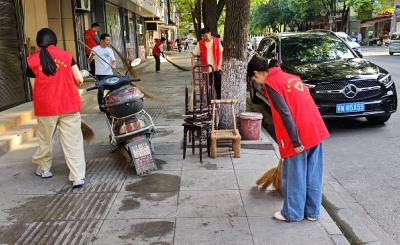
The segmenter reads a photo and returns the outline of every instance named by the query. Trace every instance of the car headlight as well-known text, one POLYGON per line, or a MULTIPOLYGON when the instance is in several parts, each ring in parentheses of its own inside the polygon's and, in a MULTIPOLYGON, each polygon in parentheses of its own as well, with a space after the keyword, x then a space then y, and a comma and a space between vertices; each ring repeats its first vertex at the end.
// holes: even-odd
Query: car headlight
POLYGON ((310 89, 314 89, 316 86, 316 85, 305 83, 307 82, 303 82, 304 85, 310 89))
POLYGON ((391 87, 392 86, 394 82, 391 77, 390 74, 388 74, 383 77, 384 78, 379 79, 379 83, 380 82, 387 88, 391 87))

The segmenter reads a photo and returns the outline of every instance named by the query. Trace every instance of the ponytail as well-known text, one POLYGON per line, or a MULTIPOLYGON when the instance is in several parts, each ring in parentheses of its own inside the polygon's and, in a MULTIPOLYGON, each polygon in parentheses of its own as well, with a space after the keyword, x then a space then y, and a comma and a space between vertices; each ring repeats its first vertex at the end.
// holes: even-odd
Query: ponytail
POLYGON ((51 29, 47 28, 42 28, 37 34, 37 39, 36 37, 37 44, 40 48, 40 55, 39 55, 43 73, 48 76, 54 75, 57 71, 57 67, 53 58, 49 52, 47 48, 51 45, 56 45, 57 43, 57 39, 56 35, 51 29))
POLYGON ((41 63, 43 73, 48 76, 51 76, 55 74, 57 70, 57 67, 53 58, 49 52, 48 51, 47 47, 42 47, 40 51, 40 65, 41 63))

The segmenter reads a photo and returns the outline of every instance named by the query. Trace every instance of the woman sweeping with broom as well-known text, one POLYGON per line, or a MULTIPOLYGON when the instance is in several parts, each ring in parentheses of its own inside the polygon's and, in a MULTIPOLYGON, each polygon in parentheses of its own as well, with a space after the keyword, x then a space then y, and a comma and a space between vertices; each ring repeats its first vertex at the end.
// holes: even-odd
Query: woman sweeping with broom
POLYGON ((274 218, 278 220, 291 222, 300 221, 306 218, 311 221, 319 220, 320 214, 320 210, 322 198, 323 156, 322 141, 329 137, 329 133, 315 104, 307 88, 298 76, 293 75, 283 72, 280 67, 272 67, 269 71, 267 61, 259 56, 254 56, 248 64, 247 73, 250 78, 260 84, 265 85, 265 92, 270 103, 274 124, 277 141, 279 148, 280 154, 283 160, 282 169, 282 191, 284 199, 284 204, 282 210, 275 213, 274 218))
POLYGON ((84 81, 76 63, 69 52, 56 48, 57 38, 55 33, 47 28, 43 28, 37 34, 37 44, 40 48, 37 52, 28 57, 28 64, 27 75, 30 79, 33 92, 33 98, 34 112, 37 119, 37 135, 39 139, 39 146, 32 160, 37 166, 36 175, 43 178, 47 178, 52 177, 51 167, 52 165, 52 142, 57 126, 60 131, 60 139, 66 162, 70 171, 69 179, 72 183, 72 188, 81 188, 84 184, 86 163, 85 162, 83 143, 83 138, 81 130, 80 100, 80 96, 78 92, 78 86, 84 81))

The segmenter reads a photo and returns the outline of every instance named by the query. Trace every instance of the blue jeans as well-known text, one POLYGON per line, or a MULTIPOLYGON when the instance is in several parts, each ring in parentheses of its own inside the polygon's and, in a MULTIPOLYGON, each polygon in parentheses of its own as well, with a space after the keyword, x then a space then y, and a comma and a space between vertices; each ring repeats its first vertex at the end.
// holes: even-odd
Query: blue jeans
POLYGON ((280 213, 290 222, 295 221, 300 221, 304 219, 304 217, 319 218, 322 199, 323 160, 323 151, 322 144, 321 144, 287 159, 284 159, 282 167, 282 191, 284 198, 284 205, 280 213))

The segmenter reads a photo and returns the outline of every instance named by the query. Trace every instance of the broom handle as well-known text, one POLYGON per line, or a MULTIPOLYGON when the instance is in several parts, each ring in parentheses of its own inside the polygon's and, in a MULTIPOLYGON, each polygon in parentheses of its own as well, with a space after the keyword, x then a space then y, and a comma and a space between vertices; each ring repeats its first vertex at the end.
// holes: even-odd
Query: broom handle
POLYGON ((109 63, 102 57, 98 55, 94 52, 92 48, 91 48, 83 42, 79 40, 77 41, 80 42, 82 44, 92 52, 98 56, 96 57, 99 57, 104 63, 108 65, 119 75, 124 75, 121 73, 109 63))

